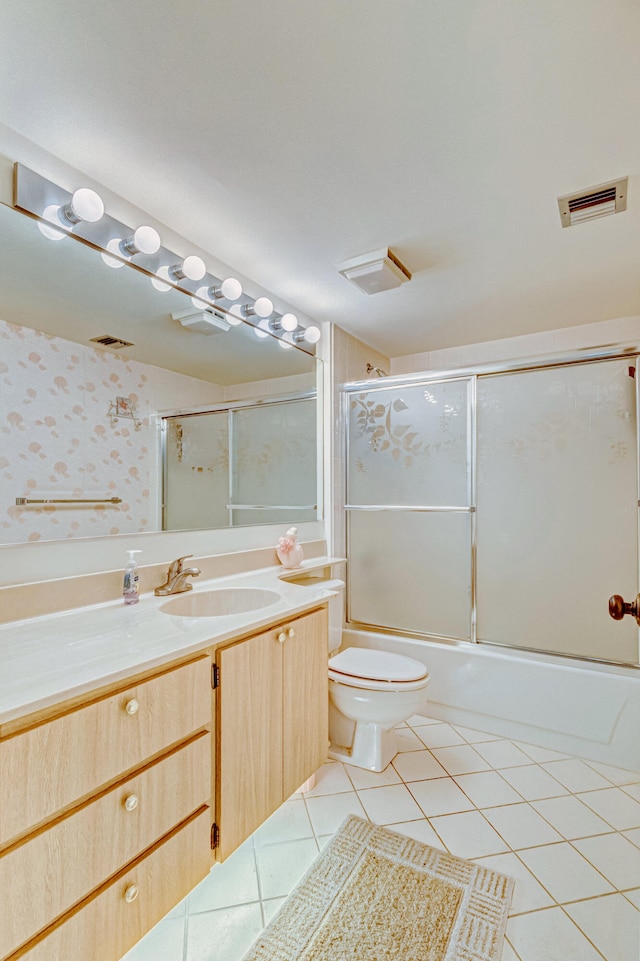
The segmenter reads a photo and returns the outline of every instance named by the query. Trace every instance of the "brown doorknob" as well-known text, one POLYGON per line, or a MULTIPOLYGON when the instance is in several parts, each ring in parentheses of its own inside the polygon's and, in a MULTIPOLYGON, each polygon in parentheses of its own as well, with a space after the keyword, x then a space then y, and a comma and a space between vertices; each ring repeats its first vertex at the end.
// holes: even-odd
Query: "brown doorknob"
POLYGON ((640 627, 640 596, 639 594, 633 602, 625 602, 621 595, 612 595, 609 599, 609 613, 612 618, 616 620, 621 620, 628 614, 634 617, 640 627))

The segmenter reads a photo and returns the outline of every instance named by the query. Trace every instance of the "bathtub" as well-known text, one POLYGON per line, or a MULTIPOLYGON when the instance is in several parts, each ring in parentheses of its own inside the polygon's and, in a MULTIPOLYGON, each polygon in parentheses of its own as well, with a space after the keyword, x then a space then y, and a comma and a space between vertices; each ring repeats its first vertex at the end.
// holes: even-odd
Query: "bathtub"
POLYGON ((397 635, 345 628, 343 635, 343 647, 351 646, 387 650, 412 657, 424 663, 431 676, 428 705, 429 715, 444 721, 541 746, 553 750, 640 772, 640 670, 483 645, 408 638, 397 635))

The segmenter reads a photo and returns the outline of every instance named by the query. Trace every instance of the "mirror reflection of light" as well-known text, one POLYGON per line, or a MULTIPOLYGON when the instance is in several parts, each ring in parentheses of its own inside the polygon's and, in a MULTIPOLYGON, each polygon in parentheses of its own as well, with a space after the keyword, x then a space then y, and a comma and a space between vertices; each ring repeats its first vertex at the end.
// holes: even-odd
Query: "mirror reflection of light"
POLYGON ((64 239, 67 235, 58 218, 58 213, 59 207, 56 205, 48 205, 44 210, 42 214, 43 221, 38 219, 37 224, 39 230, 43 236, 52 241, 58 241, 64 239), (52 226, 47 225, 51 222, 52 226))
POLYGON ((121 255, 120 240, 116 238, 111 240, 107 244, 107 250, 111 253, 101 253, 101 257, 104 263, 110 268, 117 269, 125 265, 125 260, 119 259, 117 255, 121 255), (111 254, 115 254, 117 256, 111 256, 111 254))
POLYGON ((233 326, 237 326, 243 323, 243 318, 241 305, 234 304, 226 314, 226 318, 227 322, 233 326))
POLYGON ((267 318, 263 318, 259 323, 257 327, 254 327, 254 332, 258 338, 265 338, 269 336, 269 328, 267 318))
POLYGON ((156 272, 156 276, 151 278, 151 283, 155 289, 162 292, 170 290, 172 285, 167 282, 169 279, 169 266, 161 266, 156 272))

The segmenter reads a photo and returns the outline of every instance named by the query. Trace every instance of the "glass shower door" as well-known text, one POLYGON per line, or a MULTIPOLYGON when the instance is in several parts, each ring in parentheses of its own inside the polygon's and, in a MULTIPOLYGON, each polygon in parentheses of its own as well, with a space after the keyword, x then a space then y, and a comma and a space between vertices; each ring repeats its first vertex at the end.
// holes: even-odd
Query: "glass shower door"
POLYGON ((635 384, 627 358, 505 374, 479 376, 477 392, 477 623, 479 640, 523 648, 624 663, 638 663, 638 630, 633 617, 613 622, 608 613, 608 596, 619 593, 627 600, 634 600, 638 589, 637 504, 638 497, 635 384))
POLYGON ((470 396, 472 382, 466 378, 404 386, 376 387, 348 395, 347 511, 349 551, 348 616, 351 622, 414 633, 469 639, 472 631, 472 601, 471 547, 472 541, 470 396))

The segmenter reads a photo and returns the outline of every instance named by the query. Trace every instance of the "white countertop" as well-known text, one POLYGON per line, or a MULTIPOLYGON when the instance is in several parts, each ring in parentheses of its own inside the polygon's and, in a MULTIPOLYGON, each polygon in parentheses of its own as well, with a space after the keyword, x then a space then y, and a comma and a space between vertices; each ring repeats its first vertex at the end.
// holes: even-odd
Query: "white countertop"
POLYGON ((278 601, 248 613, 209 617, 182 617, 161 612, 161 606, 181 594, 162 597, 144 593, 136 605, 126 606, 120 600, 9 623, 0 627, 0 725, 134 674, 139 673, 250 631, 259 630, 273 622, 302 613, 335 595, 333 591, 308 583, 304 585, 288 582, 285 578, 318 570, 340 562, 340 558, 321 557, 306 561, 295 571, 272 567, 241 574, 194 583, 193 594, 216 588, 247 587, 278 591, 278 601))

